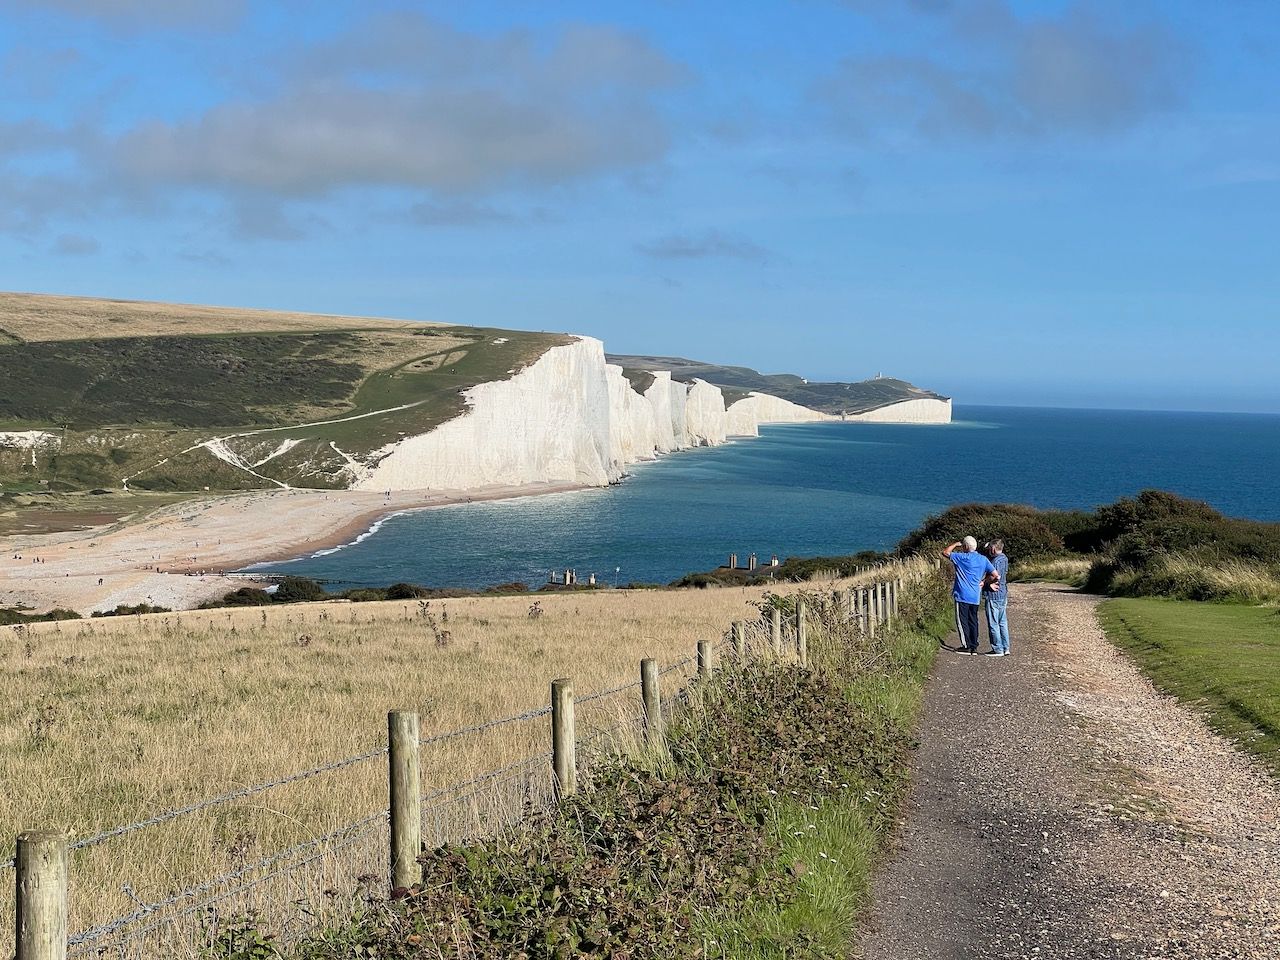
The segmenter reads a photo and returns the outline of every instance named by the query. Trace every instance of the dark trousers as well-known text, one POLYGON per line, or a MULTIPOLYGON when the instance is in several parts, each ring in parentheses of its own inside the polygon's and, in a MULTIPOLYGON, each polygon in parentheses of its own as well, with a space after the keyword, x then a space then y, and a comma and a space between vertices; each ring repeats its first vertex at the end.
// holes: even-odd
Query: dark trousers
POLYGON ((979 641, 979 605, 955 601, 957 631, 961 647, 971 651, 976 651, 979 641))

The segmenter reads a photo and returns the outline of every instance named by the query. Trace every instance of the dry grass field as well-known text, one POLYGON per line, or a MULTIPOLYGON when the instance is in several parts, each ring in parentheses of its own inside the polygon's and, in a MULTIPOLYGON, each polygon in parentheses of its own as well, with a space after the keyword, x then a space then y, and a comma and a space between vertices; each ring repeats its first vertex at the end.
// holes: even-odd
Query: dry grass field
MULTIPOLYGON (((754 618, 762 589, 727 588, 686 591, 607 591, 528 597, 457 599, 430 603, 328 604, 204 611, 0 628, 0 775, 7 796, 0 812, 1 861, 12 856, 13 837, 22 829, 59 829, 78 839, 211 797, 353 756, 373 753, 366 761, 248 796, 76 851, 72 863, 71 930, 83 930, 280 851, 372 816, 361 856, 327 867, 320 887, 350 890, 361 873, 385 876, 385 824, 375 818, 386 807, 385 712, 412 708, 421 714, 422 737, 538 709, 546 705, 551 679, 572 676, 579 696, 638 679, 638 660, 651 655, 665 668, 692 654, 699 639, 719 639, 734 619, 754 618)), ((422 746, 424 797, 549 750, 546 716, 422 746)), ((506 793, 478 794, 453 812, 433 807, 426 817, 428 842, 492 827, 548 787, 549 764, 540 760, 504 780, 506 793)), ((579 737, 636 715, 640 706, 634 688, 579 707, 579 737)), ((12 870, 0 871, 1 944, 11 939, 12 870)), ((663 677, 664 693, 682 685, 691 663, 663 677)), ((300 887, 271 897, 274 902, 315 899, 300 887)), ((156 912, 158 916, 216 892, 216 888, 156 912)))
POLYGON ((421 326, 411 321, 238 308, 5 292, 0 294, 0 341, 5 333, 21 341, 32 342, 124 336, 159 336, 240 333, 265 333, 363 329, 412 330, 421 326))

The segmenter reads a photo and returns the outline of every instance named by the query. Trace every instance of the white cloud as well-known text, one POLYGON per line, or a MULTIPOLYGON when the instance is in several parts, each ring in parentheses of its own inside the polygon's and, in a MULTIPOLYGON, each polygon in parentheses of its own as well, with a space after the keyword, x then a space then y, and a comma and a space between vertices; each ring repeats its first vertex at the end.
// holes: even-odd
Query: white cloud
POLYGON ((487 38, 466 34, 418 16, 405 14, 373 21, 298 60, 277 94, 264 99, 224 103, 188 120, 148 122, 122 136, 114 151, 118 170, 138 178, 231 189, 248 188, 294 197, 322 194, 351 184, 421 188, 447 193, 555 182, 648 166, 664 158, 669 137, 654 96, 681 79, 681 69, 639 37, 604 27, 565 27, 548 46, 522 30, 487 38))
POLYGON ((848 57, 818 89, 818 95, 840 125, 860 136, 872 136, 885 131, 905 131, 928 137, 1042 137, 1068 133, 1096 136, 1122 130, 1177 104, 1188 73, 1188 53, 1167 28, 1157 23, 1127 23, 1096 13, 1086 4, 1071 5, 1059 13, 1022 19, 1005 0, 956 0, 931 11, 943 25, 945 41, 933 55, 862 56, 848 57))

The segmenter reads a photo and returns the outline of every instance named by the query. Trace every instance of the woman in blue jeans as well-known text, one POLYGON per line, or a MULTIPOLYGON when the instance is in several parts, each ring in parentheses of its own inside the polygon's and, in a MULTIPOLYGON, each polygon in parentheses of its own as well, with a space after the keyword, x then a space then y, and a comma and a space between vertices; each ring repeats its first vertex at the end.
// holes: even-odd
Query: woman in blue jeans
POLYGON ((1009 654, 1009 633, 1007 615, 1008 585, 1008 559, 1004 554, 1003 540, 997 539, 988 544, 988 557, 999 574, 999 578, 993 582, 989 582, 985 594, 986 612, 990 643, 992 648, 991 655, 1005 656, 1009 654))

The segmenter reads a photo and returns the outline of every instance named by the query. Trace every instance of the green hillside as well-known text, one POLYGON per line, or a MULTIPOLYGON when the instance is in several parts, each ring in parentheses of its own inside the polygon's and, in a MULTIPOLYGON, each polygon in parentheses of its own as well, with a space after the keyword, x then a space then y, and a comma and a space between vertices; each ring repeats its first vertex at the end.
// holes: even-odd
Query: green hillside
MULTIPOLYGON (((341 488, 350 484, 353 464, 366 462, 369 454, 403 437, 421 434, 465 412, 464 391, 478 383, 504 380, 572 336, 384 319, 0 292, 0 495, 123 489, 164 493, 292 487, 341 488)), ((730 404, 752 390, 767 392, 820 411, 860 412, 905 399, 937 396, 898 380, 878 379, 861 383, 807 383, 799 377, 662 357, 614 357, 639 393, 653 382, 652 370, 671 370, 676 380, 704 379, 721 386, 730 404)))
POLYGON ((728 404, 752 391, 767 393, 809 408, 832 414, 865 412, 904 400, 927 398, 946 399, 940 395, 917 387, 906 381, 883 377, 857 382, 811 382, 793 374, 764 374, 746 367, 726 366, 674 357, 627 355, 609 355, 608 361, 622 366, 629 376, 633 371, 670 370, 674 379, 686 382, 698 378, 721 387, 728 404))
POLYGON ((156 490, 243 489, 283 484, 333 488, 344 485, 347 457, 364 455, 405 434, 421 433, 464 412, 463 390, 478 383, 504 379, 570 336, 394 321, 0 293, 0 431, 44 431, 58 440, 33 448, 0 443, 0 490, 69 490, 120 486, 156 490), (200 444, 215 438, 224 438, 225 454, 242 462, 235 466, 200 444))

